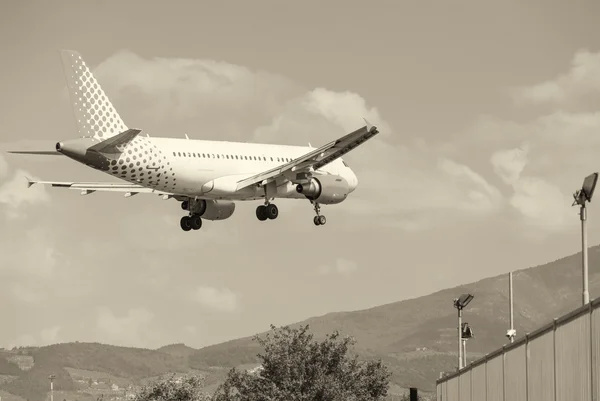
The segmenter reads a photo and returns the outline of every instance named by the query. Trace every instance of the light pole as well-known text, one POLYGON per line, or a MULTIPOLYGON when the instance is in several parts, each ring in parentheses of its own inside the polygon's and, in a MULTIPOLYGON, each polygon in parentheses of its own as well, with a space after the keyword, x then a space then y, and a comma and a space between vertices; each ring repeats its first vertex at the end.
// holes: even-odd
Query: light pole
POLYGON ((467 322, 463 322, 465 323, 462 323, 461 332, 463 347, 463 366, 467 366, 467 353, 466 348, 467 340, 468 340, 474 337, 474 334, 471 328, 467 322))
POLYGON ((516 330, 514 329, 513 310, 513 293, 512 276, 512 272, 509 272, 509 325, 510 325, 509 329, 506 334, 512 344, 514 342, 514 338, 516 335, 516 330))
POLYGON ((458 325, 457 329, 458 333, 458 370, 462 369, 463 365, 462 354, 462 346, 463 348, 462 339, 462 311, 471 301, 475 297, 471 294, 463 294, 458 298, 454 299, 454 306, 458 312, 458 325))
POLYGON ((53 374, 52 374, 48 377, 50 381, 51 395, 51 401, 53 401, 53 380, 57 377, 53 374))
POLYGON ((585 178, 581 189, 573 194, 574 200, 572 206, 579 205, 580 207, 581 232, 582 238, 582 282, 583 286, 582 293, 582 299, 583 305, 589 304, 588 272, 588 257, 587 234, 587 228, 586 223, 587 219, 586 202, 591 202, 593 194, 598 178, 598 173, 593 173, 585 178))

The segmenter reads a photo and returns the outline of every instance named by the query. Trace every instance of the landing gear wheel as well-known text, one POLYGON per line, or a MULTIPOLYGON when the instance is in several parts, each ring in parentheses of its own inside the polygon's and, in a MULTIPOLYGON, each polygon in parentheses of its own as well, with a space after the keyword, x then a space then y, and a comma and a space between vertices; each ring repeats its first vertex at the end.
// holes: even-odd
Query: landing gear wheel
POLYGON ((274 204, 269 204, 267 205, 266 206, 266 214, 269 219, 276 219, 278 216, 278 209, 276 205, 274 204))
POLYGON ((196 230, 200 229, 202 226, 202 220, 200 216, 198 215, 189 216, 191 229, 196 230))
POLYGON ((267 208, 265 205, 261 205, 257 207, 256 211, 256 215, 259 221, 263 221, 267 220, 268 217, 267 212, 267 208))
POLYGON ((182 209, 184 210, 188 210, 189 206, 189 201, 185 200, 187 201, 182 201, 181 206, 182 209))
POLYGON ((189 231, 192 229, 191 222, 191 218, 188 216, 183 216, 180 221, 180 225, 183 231, 189 231))
POLYGON ((316 215, 313 220, 314 224, 317 226, 326 224, 326 220, 325 216, 321 215, 320 214, 320 204, 311 202, 314 206, 314 208, 316 215))

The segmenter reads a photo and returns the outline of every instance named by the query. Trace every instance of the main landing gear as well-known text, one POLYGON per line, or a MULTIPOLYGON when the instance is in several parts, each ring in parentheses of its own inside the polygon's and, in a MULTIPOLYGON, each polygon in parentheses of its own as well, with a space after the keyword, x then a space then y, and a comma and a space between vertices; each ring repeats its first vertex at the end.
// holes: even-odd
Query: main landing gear
POLYGON ((324 215, 320 215, 320 206, 318 203, 314 202, 310 201, 314 206, 314 208, 316 215, 313 219, 314 224, 317 226, 326 224, 326 218, 324 215))
MULTIPOLYGON (((198 230, 202 227, 202 220, 199 214, 194 213, 190 211, 190 214, 187 216, 183 216, 180 221, 180 226, 183 231, 198 230)), ((186 200, 181 203, 182 210, 190 210, 190 202, 186 200)))
POLYGON ((256 215, 259 221, 264 221, 268 219, 275 220, 278 216, 278 209, 276 205, 271 203, 266 203, 268 204, 258 206, 256 210, 256 215))

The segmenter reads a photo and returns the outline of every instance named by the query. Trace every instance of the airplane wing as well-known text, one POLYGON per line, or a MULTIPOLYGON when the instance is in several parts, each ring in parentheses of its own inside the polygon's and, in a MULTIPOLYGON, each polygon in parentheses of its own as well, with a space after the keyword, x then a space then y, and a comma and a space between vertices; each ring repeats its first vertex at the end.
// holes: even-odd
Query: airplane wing
POLYGON ((27 178, 29 187, 35 184, 50 185, 53 187, 57 187, 77 190, 81 191, 81 195, 87 195, 97 191, 106 192, 124 192, 126 197, 132 196, 141 193, 149 193, 162 196, 166 198, 174 196, 177 194, 157 190, 139 185, 133 184, 128 184, 100 182, 69 182, 47 181, 37 181, 27 178))
POLYGON ((347 153, 379 133, 378 129, 365 120, 366 125, 357 130, 346 135, 319 148, 295 159, 288 163, 271 169, 245 179, 238 181, 237 190, 256 184, 264 185, 280 176, 290 172, 299 172, 311 169, 315 170, 324 166, 347 153))

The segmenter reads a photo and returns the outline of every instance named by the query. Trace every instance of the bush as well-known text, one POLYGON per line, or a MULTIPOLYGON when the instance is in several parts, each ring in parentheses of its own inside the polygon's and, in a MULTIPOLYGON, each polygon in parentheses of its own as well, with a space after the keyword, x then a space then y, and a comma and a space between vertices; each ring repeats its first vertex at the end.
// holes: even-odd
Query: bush
POLYGON ((174 375, 162 378, 143 387, 135 396, 134 401, 209 401, 211 398, 202 391, 204 386, 203 379, 197 376, 187 376, 177 377, 174 375))
POLYGON ((264 347, 264 354, 257 355, 263 364, 256 374, 238 371, 234 368, 229 373, 225 381, 215 392, 213 401, 293 401, 297 400, 344 401, 382 401, 387 395, 390 374, 380 361, 359 361, 357 356, 348 356, 349 348, 355 343, 351 337, 341 338, 337 331, 329 335, 322 342, 314 341, 307 325, 298 329, 291 329, 287 326, 279 329, 274 326, 264 339, 254 337, 264 347))

